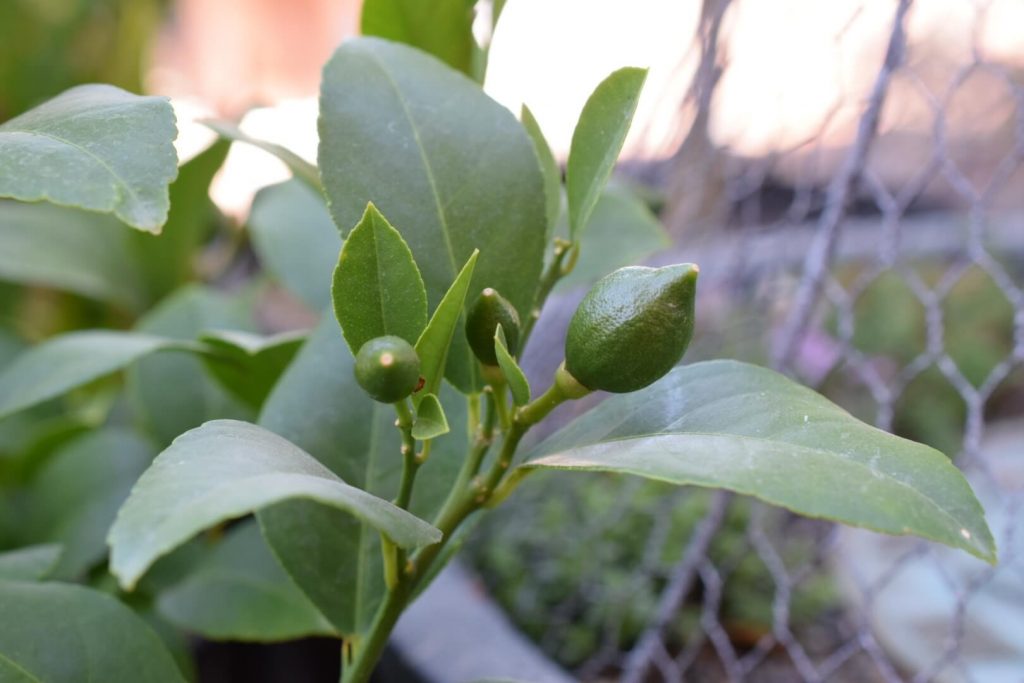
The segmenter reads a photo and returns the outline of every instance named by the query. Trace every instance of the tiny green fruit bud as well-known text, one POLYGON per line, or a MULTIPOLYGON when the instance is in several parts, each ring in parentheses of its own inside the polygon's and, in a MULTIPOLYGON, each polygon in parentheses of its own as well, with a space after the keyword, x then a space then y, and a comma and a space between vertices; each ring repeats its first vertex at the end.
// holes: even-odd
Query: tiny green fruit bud
POLYGON ((520 329, 519 317, 515 308, 493 288, 485 288, 478 297, 468 313, 466 325, 466 335, 470 346, 477 358, 485 365, 496 366, 497 362, 494 346, 494 339, 497 327, 500 323, 504 332, 509 352, 513 355, 517 353, 520 329))
POLYGON ((374 400, 385 403, 394 403, 408 397, 417 387, 420 377, 420 361, 414 348, 405 340, 396 336, 382 336, 368 341, 359 349, 355 361, 355 376, 359 384, 374 400))
POLYGON ((617 393, 632 392, 649 385, 662 377, 680 360, 692 337, 694 322, 694 305, 698 267, 693 264, 678 264, 661 268, 633 267, 619 269, 599 281, 584 298, 570 322, 566 344, 565 369, 586 388, 617 393))

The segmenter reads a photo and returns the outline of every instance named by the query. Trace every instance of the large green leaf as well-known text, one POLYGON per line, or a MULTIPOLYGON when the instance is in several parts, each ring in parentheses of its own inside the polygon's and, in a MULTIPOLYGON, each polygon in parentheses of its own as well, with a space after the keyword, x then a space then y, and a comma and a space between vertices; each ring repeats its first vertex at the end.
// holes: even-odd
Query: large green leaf
MULTIPOLYGON (((332 317, 327 314, 275 388, 261 412, 260 424, 305 449, 346 481, 387 500, 396 496, 402 468, 401 443, 392 407, 372 401, 353 379, 354 359, 332 317)), ((328 507, 299 501, 286 503, 259 512, 258 517, 268 541, 291 576, 339 631, 350 635, 366 628, 385 590, 378 535, 374 530, 328 507)), ((452 432, 435 439, 429 460, 419 469, 410 510, 422 518, 431 519, 443 501, 467 453, 466 400, 447 386, 439 393, 452 432)))
POLYGON ((255 197, 248 224, 254 248, 264 268, 314 311, 321 311, 331 303, 330 292, 332 276, 342 244, 339 234, 328 212, 323 198, 295 179, 262 189, 255 197))
POLYGON ((427 324, 427 303, 423 280, 408 246, 399 233, 371 203, 367 207, 359 223, 351 230, 342 248, 333 278, 332 296, 335 315, 354 354, 369 340, 386 335, 399 336, 413 345, 427 324))
POLYGON ((74 580, 106 556, 105 538, 119 508, 128 496, 131 487, 157 454, 154 446, 130 431, 110 428, 87 434, 60 448, 32 481, 30 504, 25 521, 26 533, 36 542, 49 541, 61 544, 64 549, 53 571, 56 578, 74 580))
POLYGON ((433 55, 463 73, 471 74, 472 58, 475 43, 472 31, 474 0, 434 0, 430 2, 419 0, 364 0, 361 18, 361 34, 368 36, 377 36, 410 45, 433 55))
MULTIPOLYGON (((202 359, 187 354, 162 354, 143 359, 128 370, 127 379, 130 406, 140 424, 161 447, 168 444, 178 435, 211 419, 225 418, 252 419, 254 412, 252 408, 233 396, 208 374, 202 359)), ((197 285, 190 285, 178 290, 143 317, 136 326, 140 331, 180 340, 194 340, 201 334, 210 330, 223 329, 251 332, 255 330, 253 294, 250 290, 228 293, 197 285)))
MULTIPOLYGON (((423 52, 376 38, 361 38, 344 43, 325 68, 320 105, 320 169, 334 222, 346 230, 357 222, 369 200, 401 231, 420 268, 431 306, 436 306, 474 249, 480 249, 470 293, 492 286, 508 299, 526 320, 533 305, 545 247, 546 209, 543 179, 530 139, 513 115, 485 95, 476 84, 423 52)), ((445 376, 464 392, 479 388, 475 360, 463 335, 455 335, 445 376)))
POLYGON ((667 233, 656 217, 644 203, 628 189, 620 187, 609 187, 602 194, 583 232, 578 236, 580 255, 572 271, 557 284, 558 288, 565 288, 591 285, 604 276, 619 268, 639 263, 656 252, 670 246, 671 241, 667 233))
POLYGON ((128 231, 113 217, 45 204, 29 204, 0 199, 0 279, 21 284, 46 286, 114 304, 133 311, 140 309, 145 301, 141 274, 127 247, 125 237, 128 231))
POLYGON ((311 456, 287 440, 254 424, 231 420, 215 420, 182 435, 163 451, 137 482, 110 531, 108 542, 111 549, 110 568, 125 589, 132 589, 140 577, 157 560, 204 529, 290 499, 310 500, 354 515, 402 547, 413 547, 435 543, 441 539, 440 532, 414 515, 345 482, 311 456))
POLYGON ((46 200, 59 204, 115 214, 124 222, 138 229, 158 233, 166 219, 169 205, 168 186, 177 174, 177 157, 172 143, 176 135, 173 110, 166 98, 137 96, 108 85, 77 86, 0 126, 0 195, 26 201, 46 200))
POLYGON ((70 333, 52 338, 24 352, 0 372, 0 418, 60 396, 75 388, 121 369, 146 355, 162 350, 198 351, 203 347, 196 343, 139 333, 107 330, 90 330, 70 333))
POLYGON ((229 143, 218 142, 181 166, 178 176, 170 187, 170 210, 166 224, 159 236, 127 231, 126 235, 145 282, 148 303, 157 301, 182 284, 194 279, 197 252, 222 217, 209 195, 209 189, 215 175, 223 164, 229 149, 229 143))
POLYGON ((184 683, 184 679, 171 656, 159 638, 141 618, 111 596, 87 588, 61 583, 28 583, 0 581, 0 602, 3 606, 3 617, 0 621, 0 680, 12 683, 79 683, 86 681, 149 683, 184 683))
POLYGON ((255 409, 259 409, 275 384, 293 358, 305 339, 306 333, 302 331, 285 332, 265 337, 245 332, 221 330, 202 334, 200 340, 217 355, 204 355, 203 359, 212 375, 237 398, 255 409))
POLYGON ((210 639, 221 639, 249 641, 278 641, 316 635, 333 635, 333 629, 282 569, 268 548, 255 521, 248 521, 229 531, 226 537, 180 583, 161 593, 157 603, 159 613, 178 627, 210 639))
POLYGON ((53 571, 63 550, 59 544, 40 544, 7 551, 0 553, 0 580, 37 581, 48 577, 53 571))
POLYGON ((572 138, 567 165, 566 183, 571 235, 575 236, 585 227, 615 164, 629 129, 647 73, 646 69, 627 67, 616 71, 599 84, 584 106, 572 138))
POLYGON ((623 472, 674 483, 729 489, 802 514, 897 535, 915 535, 963 549, 990 562, 995 560, 995 546, 981 507, 963 476, 943 453, 866 425, 816 393, 768 369, 733 361, 713 361, 680 367, 643 391, 612 397, 539 445, 529 456, 526 468, 623 472))

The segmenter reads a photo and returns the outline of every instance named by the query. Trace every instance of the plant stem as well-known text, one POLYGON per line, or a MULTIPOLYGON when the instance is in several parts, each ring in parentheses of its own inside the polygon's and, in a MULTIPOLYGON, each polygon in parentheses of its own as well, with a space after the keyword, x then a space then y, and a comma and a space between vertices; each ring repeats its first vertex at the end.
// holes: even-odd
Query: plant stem
MULTIPOLYGON (((539 318, 541 310, 552 290, 559 280, 566 275, 572 269, 564 267, 565 258, 573 249, 573 243, 556 238, 552 261, 541 277, 535 305, 530 315, 524 324, 518 349, 520 353, 525 349, 532 330, 539 318)), ((570 261, 571 265, 574 265, 574 261, 570 261)))
POLYGON ((418 470, 419 464, 415 451, 415 441, 412 435, 413 415, 405 399, 394 404, 398 419, 395 424, 400 430, 402 437, 401 451, 403 458, 403 467, 398 495, 394 502, 400 508, 407 509, 410 501, 415 477, 418 470))
POLYGON ((390 634, 407 604, 410 584, 406 581, 402 581, 393 589, 389 591, 380 607, 368 632, 367 638, 361 643, 359 649, 348 666, 343 668, 341 683, 367 683, 387 644, 390 634))

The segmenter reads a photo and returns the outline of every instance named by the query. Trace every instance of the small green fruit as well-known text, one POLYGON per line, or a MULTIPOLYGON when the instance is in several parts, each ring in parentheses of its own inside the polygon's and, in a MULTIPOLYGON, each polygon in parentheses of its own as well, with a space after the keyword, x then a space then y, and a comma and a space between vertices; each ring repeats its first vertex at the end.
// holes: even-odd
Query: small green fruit
POLYGON ((408 397, 416 388, 420 379, 420 361, 414 348, 405 340, 396 336, 382 336, 368 341, 359 349, 355 361, 355 376, 360 386, 375 400, 385 403, 394 403, 408 397))
POLYGON ((517 353, 520 329, 519 317, 515 308, 493 288, 485 288, 478 297, 468 313, 466 325, 466 335, 470 346, 476 356, 483 364, 493 366, 498 364, 494 347, 494 337, 499 323, 503 328, 509 352, 513 355, 517 353))
POLYGON ((698 267, 693 264, 679 264, 661 268, 635 267, 622 268, 601 279, 584 298, 570 322, 566 344, 566 370, 588 389, 622 393, 636 391, 661 378, 680 360, 693 335, 694 305, 698 267))

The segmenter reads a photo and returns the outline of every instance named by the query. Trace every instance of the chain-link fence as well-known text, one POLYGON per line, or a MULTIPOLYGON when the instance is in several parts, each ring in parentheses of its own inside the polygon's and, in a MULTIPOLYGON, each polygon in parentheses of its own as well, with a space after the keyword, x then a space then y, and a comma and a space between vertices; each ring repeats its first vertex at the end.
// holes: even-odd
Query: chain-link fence
MULTIPOLYGON (((730 69, 742 69, 740 13, 759 3, 705 0, 697 40, 701 61, 687 105, 693 124, 670 170, 667 224, 683 246, 663 260, 690 259, 702 263, 701 336, 688 358, 729 355, 765 362, 814 386, 858 416, 881 427, 935 445, 955 460, 978 491, 1000 549, 996 568, 926 542, 886 537, 799 518, 736 496, 592 476, 566 490, 565 478, 524 490, 492 526, 502 543, 477 545, 472 554, 523 628, 583 681, 1024 681, 1024 544, 1018 532, 1024 511, 1024 3, 957 0, 768 3, 778 12, 845 11, 829 40, 837 64, 838 98, 791 145, 782 133, 758 154, 746 130, 735 145, 721 135, 730 69)), ((804 80, 777 72, 778 92, 799 104, 804 80)), ((773 34, 772 41, 791 46, 809 38, 794 31, 773 34)))

